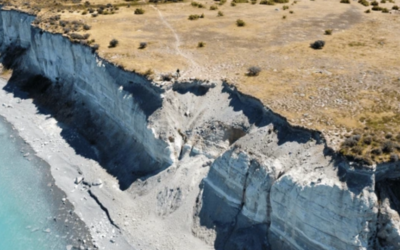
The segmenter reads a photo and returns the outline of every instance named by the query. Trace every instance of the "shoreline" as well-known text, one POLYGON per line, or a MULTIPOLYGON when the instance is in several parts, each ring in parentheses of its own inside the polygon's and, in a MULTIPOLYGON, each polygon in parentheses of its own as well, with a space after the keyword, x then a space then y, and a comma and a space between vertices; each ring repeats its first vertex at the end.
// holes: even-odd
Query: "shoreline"
POLYGON ((57 231, 50 233, 57 233, 57 235, 65 235, 66 245, 66 249, 78 248, 83 247, 86 249, 91 249, 94 247, 92 242, 91 235, 87 226, 74 212, 74 207, 69 200, 65 199, 66 193, 55 184, 55 180, 50 172, 51 166, 45 161, 39 157, 36 156, 35 152, 29 144, 22 138, 20 136, 17 130, 4 117, 0 115, 0 122, 6 129, 10 138, 12 138, 13 142, 20 152, 21 156, 32 163, 40 171, 41 179, 40 186, 45 190, 47 195, 46 200, 41 201, 50 203, 49 207, 53 210, 51 215, 52 220, 56 223, 57 231))
MULTIPOLYGON (((4 119, 6 123, 15 133, 32 151, 32 155, 36 158, 49 166, 50 178, 54 178, 54 184, 61 192, 65 194, 65 198, 60 197, 60 201, 71 204, 72 209, 76 215, 85 225, 91 236, 94 245, 101 249, 132 249, 131 245, 126 240, 121 230, 120 230, 110 223, 109 219, 104 211, 95 199, 91 196, 87 186, 81 182, 77 184, 75 180, 81 177, 85 177, 85 183, 100 182, 105 183, 92 188, 101 189, 109 183, 111 187, 118 184, 117 180, 107 174, 96 161, 82 157, 75 152, 61 134, 62 131, 69 128, 64 128, 49 114, 39 112, 32 99, 15 97, 14 93, 23 94, 19 89, 13 88, 13 93, 3 90, 7 83, 7 79, 0 78, 0 84, 1 88, 0 95, 1 104, 0 109, 0 119, 4 119)), ((72 129, 69 134, 70 138, 82 140, 72 129)))

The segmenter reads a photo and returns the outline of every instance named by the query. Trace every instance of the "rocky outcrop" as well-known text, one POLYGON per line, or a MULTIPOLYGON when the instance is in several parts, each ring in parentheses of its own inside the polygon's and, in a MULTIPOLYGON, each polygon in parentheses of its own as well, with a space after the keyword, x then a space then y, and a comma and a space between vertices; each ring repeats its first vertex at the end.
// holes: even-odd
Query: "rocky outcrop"
MULTIPOLYGON (((33 16, 13 11, 0 11, 0 45, 2 61, 6 66, 15 69, 8 87, 15 95, 24 95, 19 92, 20 87, 30 94, 40 106, 50 109, 58 120, 78 130, 88 140, 88 145, 73 145, 77 152, 100 161, 109 173, 117 177, 122 190, 127 190, 140 197, 148 196, 155 201, 143 204, 144 209, 154 212, 161 220, 170 217, 175 213, 190 214, 192 233, 218 249, 294 249, 298 250, 313 249, 395 249, 398 245, 398 210, 391 207, 395 201, 387 190, 384 204, 379 204, 375 183, 378 175, 380 182, 386 180, 391 167, 381 168, 387 170, 379 172, 374 168, 365 168, 350 164, 327 147, 322 136, 319 132, 291 126, 285 119, 267 108, 254 98, 244 95, 228 84, 222 82, 208 83, 197 81, 161 85, 150 81, 141 75, 123 70, 98 57, 89 47, 73 43, 61 35, 48 33, 32 26, 33 16), (98 155, 86 155, 85 147, 93 147, 98 151, 98 155), (192 186, 200 186, 196 201, 190 199, 191 193, 197 190, 192 186), (164 172, 179 177, 179 181, 163 178, 164 172), (200 168, 191 177, 189 168, 200 168), (194 177, 206 171, 204 178, 194 177), (388 227, 395 228, 388 233, 388 227)), ((96 196, 100 205, 108 204, 96 196)))

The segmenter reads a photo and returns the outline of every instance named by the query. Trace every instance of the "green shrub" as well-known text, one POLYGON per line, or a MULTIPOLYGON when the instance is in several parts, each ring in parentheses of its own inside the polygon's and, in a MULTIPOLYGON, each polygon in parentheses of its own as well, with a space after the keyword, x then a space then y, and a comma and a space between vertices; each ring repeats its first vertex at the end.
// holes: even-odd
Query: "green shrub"
POLYGON ((295 13, 293 11, 289 11, 290 15, 291 14, 295 13))
POLYGON ((260 4, 267 5, 275 5, 275 2, 272 0, 261 0, 260 3, 260 4))
POLYGON ((378 6, 373 6, 372 9, 374 11, 382 11, 382 7, 378 6))
POLYGON ((80 14, 85 15, 87 14, 87 11, 84 11, 80 14))
POLYGON ((191 2, 191 5, 194 7, 200 8, 204 8, 204 5, 200 3, 196 2, 191 2))
POLYGON ((146 12, 141 8, 137 8, 134 12, 134 14, 139 15, 143 14, 146 12))
POLYGON ((325 31, 325 35, 332 35, 332 29, 328 29, 326 30, 325 31))
POLYGON ((341 0, 340 3, 349 4, 350 4, 350 0, 341 0))
POLYGON ((399 7, 396 5, 395 5, 391 8, 394 10, 399 10, 399 7))
POLYGON ((245 22, 243 20, 239 19, 236 21, 236 25, 239 27, 241 27, 245 26, 245 22))
POLYGON ((199 48, 205 47, 205 43, 203 42, 199 42, 198 45, 199 48))
POLYGON ((139 47, 139 49, 145 49, 147 46, 147 42, 140 42, 139 47))
POLYGON ((190 15, 188 19, 191 20, 196 20, 200 18, 200 16, 196 14, 192 15, 190 15))
POLYGON ((386 0, 381 0, 381 3, 385 4, 386 2, 386 0))
POLYGON ((286 18, 285 14, 283 17, 282 15, 282 19, 286 19, 286 18))
POLYGON ((362 5, 367 7, 368 6, 370 5, 369 1, 365 0, 359 0, 358 3, 362 4, 362 5))
POLYGON ((231 2, 231 6, 233 7, 237 5, 236 4, 235 2, 231 2))
POLYGON ((253 66, 248 68, 247 76, 258 76, 261 71, 261 68, 256 66, 253 66))
POLYGON ((218 12, 217 16, 220 17, 224 16, 223 12, 222 11, 218 11, 218 12))
POLYGON ((389 13, 389 10, 386 8, 382 8, 382 13, 389 13))
POLYGON ((204 18, 204 14, 202 14, 198 17, 203 18, 204 18))
POLYGON ((365 13, 370 13, 371 12, 369 8, 368 10, 365 11, 365 13))
POLYGON ((210 6, 210 10, 216 10, 219 8, 215 5, 211 5, 213 6, 210 6))
POLYGON ((276 3, 272 0, 261 0, 260 3, 260 4, 267 5, 273 5, 276 3))
POLYGON ((290 9, 289 8, 289 6, 284 5, 282 8, 284 10, 290 9))
POLYGON ((380 4, 376 1, 374 1, 370 3, 372 4, 370 5, 374 6, 378 6, 380 4))
POLYGON ((220 0, 219 6, 220 5, 222 5, 226 3, 226 0, 220 0))
POLYGON ((289 3, 289 0, 274 0, 275 3, 282 3, 280 4, 285 3, 289 3))
POLYGON ((109 44, 109 47, 112 48, 116 47, 119 43, 119 41, 115 39, 112 39, 109 44))

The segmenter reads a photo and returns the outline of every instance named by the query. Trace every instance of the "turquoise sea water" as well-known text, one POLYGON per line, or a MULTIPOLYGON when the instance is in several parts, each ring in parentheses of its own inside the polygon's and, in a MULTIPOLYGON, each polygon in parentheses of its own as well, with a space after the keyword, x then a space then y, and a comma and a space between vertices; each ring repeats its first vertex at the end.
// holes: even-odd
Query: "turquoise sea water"
POLYGON ((66 206, 61 200, 64 194, 54 186, 54 181, 49 174, 49 167, 42 161, 34 156, 30 149, 21 139, 17 137, 6 123, 0 118, 0 250, 31 250, 66 249, 66 247, 73 236, 72 227, 69 228, 64 222, 66 220, 60 216, 63 210, 67 210, 66 206))

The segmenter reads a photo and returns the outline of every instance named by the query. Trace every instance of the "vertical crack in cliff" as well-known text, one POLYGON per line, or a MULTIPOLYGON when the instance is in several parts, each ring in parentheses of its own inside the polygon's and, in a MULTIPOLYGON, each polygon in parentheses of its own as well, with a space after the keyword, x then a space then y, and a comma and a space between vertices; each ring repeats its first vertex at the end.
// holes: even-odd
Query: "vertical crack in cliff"
POLYGON ((243 186, 242 197, 241 203, 237 213, 234 217, 234 219, 232 223, 232 225, 228 233, 225 241, 224 242, 222 250, 223 249, 227 249, 226 246, 230 240, 232 236, 232 234, 237 230, 235 230, 237 226, 239 216, 242 211, 245 204, 246 195, 246 191, 248 183, 249 176, 250 174, 250 169, 251 171, 253 161, 251 161, 249 166, 246 172, 244 184, 243 186))
POLYGON ((91 191, 89 188, 88 193, 90 196, 90 197, 94 199, 94 200, 105 213, 111 225, 112 225, 118 229, 120 229, 118 225, 117 226, 111 217, 108 210, 100 201, 97 196, 95 196, 91 191))

